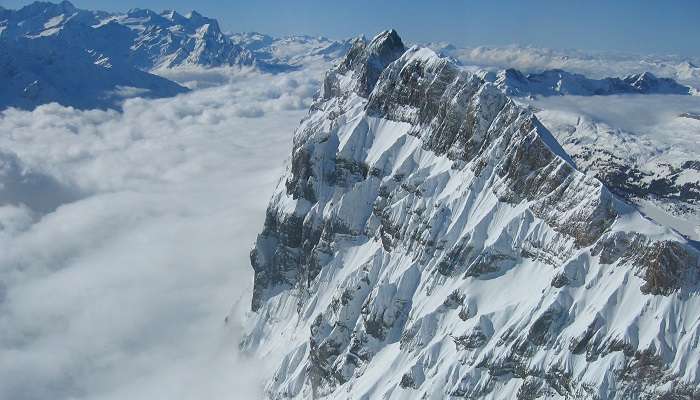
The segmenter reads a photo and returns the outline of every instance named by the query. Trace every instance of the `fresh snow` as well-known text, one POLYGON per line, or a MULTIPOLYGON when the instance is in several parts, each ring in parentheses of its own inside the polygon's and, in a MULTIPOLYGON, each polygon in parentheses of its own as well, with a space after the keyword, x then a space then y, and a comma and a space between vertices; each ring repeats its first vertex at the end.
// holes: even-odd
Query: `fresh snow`
MULTIPOLYGON (((338 325, 365 334, 363 321, 371 315, 389 328, 384 341, 369 340, 365 362, 354 348, 337 359, 351 379, 329 393, 329 398, 446 398, 446 391, 479 393, 482 399, 516 399, 523 383, 508 373, 494 379, 479 363, 498 365, 509 358, 498 338, 522 339, 548 313, 567 317, 553 344, 537 349, 522 366, 531 377, 564 365, 571 381, 605 398, 620 389, 614 373, 630 362, 621 351, 602 352, 594 361, 568 351, 591 325, 598 328, 592 342, 619 341, 636 349, 655 349, 666 365, 665 375, 696 386, 699 379, 700 301, 693 287, 666 296, 641 294, 642 271, 621 260, 609 266, 532 214, 530 200, 508 205, 499 200, 504 185, 489 168, 482 177, 458 162, 425 148, 412 123, 366 113, 367 99, 352 92, 357 78, 351 73, 337 75, 338 88, 348 96, 307 112, 326 72, 357 42, 299 35, 277 38, 258 33, 222 33, 216 21, 198 14, 136 9, 120 14, 81 10, 67 3, 37 3, 24 9, 31 16, 15 20, 13 10, 0 9, 0 107, 13 106, 0 115, 0 196, 0 266, 0 327, 0 377, 0 398, 228 398, 233 393, 248 398, 274 395, 307 398, 311 329, 332 338, 338 325), (265 203, 277 182, 270 204, 282 215, 312 215, 322 221, 340 221, 351 233, 336 233, 327 250, 330 257, 310 286, 298 292, 280 289, 258 313, 247 312, 253 278, 247 258, 255 234, 266 218, 265 203), (498 270, 479 276, 445 278, 434 270, 447 256, 444 252, 420 258, 402 243, 387 253, 380 238, 362 235, 378 228, 373 202, 379 194, 378 181, 393 193, 384 216, 402 229, 417 229, 425 215, 431 223, 419 239, 440 239, 449 251, 463 244, 517 259, 494 262, 498 270), (293 145, 291 128, 302 118, 297 141, 319 134, 328 135, 330 152, 315 153, 326 160, 362 161, 372 184, 353 182, 346 192, 324 182, 314 182, 323 202, 288 195, 282 163, 293 145), (457 349, 455 337, 481 332, 487 341, 475 349, 457 349), (401 387, 404 376, 410 376, 421 390, 401 387), (562 275, 571 282, 559 289, 551 283, 562 275), (76 36, 94 39, 65 48, 76 36), (507 253, 518 245, 529 256, 507 253), (253 357, 237 352, 240 340, 253 357), (465 296, 460 303, 450 299, 454 292, 465 296), (350 371, 350 358, 361 366, 350 371), (58 55, 45 63, 52 50, 58 55)), ((517 103, 532 110, 543 125, 536 135, 563 162, 594 176, 605 149, 646 174, 641 183, 673 177, 675 188, 700 183, 700 170, 694 167, 700 153, 700 97, 640 94, 596 96, 604 77, 651 73, 693 86, 700 85, 699 61, 667 57, 586 54, 530 48, 460 48, 432 44, 433 51, 413 46, 400 62, 442 65, 435 52, 459 58, 463 68, 495 82, 482 90, 509 89, 495 80, 504 68, 517 68, 537 78, 560 74, 542 87, 517 94, 517 103)), ((604 236, 640 232, 649 240, 697 244, 700 239, 700 207, 691 200, 632 196, 633 207, 614 201, 619 216, 604 236)), ((576 174, 581 190, 568 209, 556 208, 558 220, 572 220, 605 190, 588 192, 596 180, 576 174)), ((418 114, 414 107, 401 105, 394 111, 408 120, 418 114)), ((258 240, 258 249, 273 249, 274 243, 258 240)), ((671 390, 671 381, 648 390, 671 390)), ((486 101, 477 104, 486 110, 496 105, 486 101)))
MULTIPOLYGON (((644 268, 632 257, 608 261, 594 249, 602 245, 614 253, 617 239, 639 233, 644 243, 677 243, 696 258, 678 266, 697 279, 697 250, 677 232, 652 220, 607 191, 597 180, 572 169, 564 152, 544 127, 536 125, 523 133, 527 113, 507 118, 517 111, 513 103, 503 106, 495 88, 483 82, 466 108, 480 110, 472 118, 483 123, 489 146, 475 159, 464 162, 433 151, 430 144, 450 115, 417 125, 422 111, 405 96, 413 85, 429 85, 425 91, 441 97, 440 84, 456 98, 438 97, 437 105, 462 106, 458 89, 475 77, 456 78, 448 63, 428 50, 413 47, 384 69, 374 90, 364 99, 362 86, 353 80, 365 78, 365 64, 376 61, 360 52, 382 48, 387 31, 368 45, 359 40, 342 65, 326 74, 323 92, 297 130, 290 164, 271 199, 265 227, 251 256, 256 275, 256 286, 244 349, 279 360, 266 388, 269 398, 376 398, 393 399, 465 397, 502 400, 535 393, 538 387, 547 389, 549 398, 624 398, 642 394, 654 395, 698 384, 700 355, 692 350, 700 333, 700 324, 694 316, 700 311, 696 282, 667 295, 644 293, 644 268), (497 173, 512 146, 525 146, 516 135, 533 135, 545 148, 532 148, 534 161, 553 153, 549 175, 570 174, 567 186, 547 197, 511 202, 502 199, 527 188, 509 185, 508 178, 497 173), (669 384, 644 381, 641 390, 635 380, 617 374, 624 366, 634 372, 633 354, 611 349, 617 344, 660 355, 669 384), (594 244, 578 245, 564 231, 592 217, 604 224, 606 212, 616 215, 594 244), (569 385, 552 389, 561 375, 569 385), (444 262, 457 272, 439 272, 444 262), (587 344, 580 353, 572 349, 580 342, 587 344), (309 243, 318 228, 318 244, 309 243), (608 211, 592 209, 607 203, 608 211)), ((526 177, 543 172, 525 170, 526 177)))
MULTIPOLYGON (((605 166, 605 162, 612 159, 619 164, 634 167, 647 174, 639 183, 648 184, 655 180, 673 178, 678 191, 685 185, 700 187, 700 170, 692 165, 700 159, 700 120, 682 116, 700 110, 700 98, 692 96, 625 95, 621 96, 569 96, 519 100, 535 109, 538 117, 547 128, 555 135, 566 151, 576 159, 579 167, 594 175, 605 166)), ((660 222, 672 227, 693 240, 700 240, 697 228, 700 224, 700 203, 689 199, 657 198, 645 196, 635 197, 643 212, 660 222)))

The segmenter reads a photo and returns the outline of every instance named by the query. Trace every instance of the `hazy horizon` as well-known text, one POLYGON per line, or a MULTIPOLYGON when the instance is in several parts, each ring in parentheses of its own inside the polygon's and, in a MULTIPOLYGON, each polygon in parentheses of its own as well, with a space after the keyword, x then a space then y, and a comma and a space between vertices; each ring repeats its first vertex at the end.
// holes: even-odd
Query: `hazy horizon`
MULTIPOLYGON (((313 0, 283 3, 268 0, 251 3, 240 1, 224 3, 208 0, 193 2, 178 0, 98 0, 94 1, 74 0, 73 4, 80 8, 116 12, 136 8, 148 8, 158 11, 173 9, 184 14, 194 9, 204 15, 217 19, 224 30, 235 32, 259 32, 277 36, 304 34, 341 39, 363 34, 370 35, 388 28, 395 28, 409 42, 449 42, 459 46, 504 46, 511 45, 539 47, 560 50, 577 49, 592 52, 615 52, 639 54, 677 55, 687 57, 700 56, 700 43, 693 38, 700 37, 700 25, 696 23, 700 13, 700 3, 684 0, 675 0, 663 3, 649 2, 641 8, 637 2, 625 1, 610 3, 597 0, 583 4, 562 3, 548 0, 533 4, 509 0, 496 3, 439 0, 427 4, 414 0, 406 1, 400 11, 391 3, 374 3, 366 0, 334 4, 313 0)), ((33 2, 24 0, 2 0, 0 7, 19 8, 33 2)))

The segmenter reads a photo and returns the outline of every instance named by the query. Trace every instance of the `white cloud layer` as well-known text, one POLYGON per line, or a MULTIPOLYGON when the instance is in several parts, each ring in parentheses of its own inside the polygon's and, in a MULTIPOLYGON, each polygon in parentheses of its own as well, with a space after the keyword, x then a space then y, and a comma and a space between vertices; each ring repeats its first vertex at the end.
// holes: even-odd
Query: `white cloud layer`
POLYGON ((264 218, 265 205, 290 151, 293 129, 304 115, 318 84, 316 70, 272 76, 252 72, 220 70, 197 76, 195 71, 179 72, 181 80, 198 87, 217 86, 165 100, 128 100, 122 114, 114 111, 78 111, 53 104, 42 106, 31 112, 8 110, 0 114, 0 355, 0 399, 192 399, 255 398, 260 392, 261 361, 249 360, 235 351, 239 333, 234 321, 225 327, 224 320, 237 300, 241 310, 247 309, 252 277, 247 255, 264 218))
POLYGON ((431 46, 459 60, 466 65, 473 65, 481 67, 514 68, 529 72, 537 72, 547 69, 562 69, 572 72, 581 73, 593 78, 600 78, 614 76, 623 76, 636 73, 651 72, 659 76, 673 78, 679 81, 700 88, 700 59, 689 59, 676 56, 642 56, 630 54, 602 53, 590 53, 577 50, 555 50, 543 48, 511 46, 498 47, 455 48, 437 44, 431 46))
POLYGON ((532 100, 518 99, 544 111, 538 113, 539 117, 544 117, 545 122, 552 118, 568 115, 568 119, 575 121, 578 116, 583 116, 596 123, 603 124, 617 136, 623 135, 649 148, 649 153, 667 153, 674 150, 687 154, 686 159, 696 159, 700 150, 700 120, 683 117, 686 113, 700 116, 700 96, 662 95, 618 95, 614 96, 557 96, 543 97, 532 100))

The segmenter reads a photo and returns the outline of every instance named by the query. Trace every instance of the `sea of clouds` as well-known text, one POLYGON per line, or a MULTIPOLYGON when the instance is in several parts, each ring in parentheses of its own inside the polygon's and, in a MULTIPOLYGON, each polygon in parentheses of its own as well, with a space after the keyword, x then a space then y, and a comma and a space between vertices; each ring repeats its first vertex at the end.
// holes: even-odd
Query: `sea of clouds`
POLYGON ((126 101, 122 111, 81 111, 54 104, 44 105, 31 112, 10 109, 0 113, 0 385, 0 399, 188 399, 255 398, 260 395, 263 361, 249 359, 236 351, 240 333, 236 317, 224 322, 225 316, 247 311, 253 279, 247 255, 264 220, 266 204, 290 152, 293 132, 306 111, 318 86, 319 71, 310 70, 274 75, 245 71, 179 70, 169 77, 200 89, 171 99, 153 100, 134 99, 126 101))
POLYGON ((518 100, 543 111, 537 113, 547 121, 551 114, 567 115, 574 120, 579 116, 583 116, 596 123, 603 124, 619 136, 626 136, 647 146, 650 153, 666 152, 676 149, 686 154, 689 159, 696 159, 700 150, 700 119, 682 117, 685 114, 700 115, 700 96, 666 95, 616 95, 612 96, 553 96, 518 100))
MULTIPOLYGON (((208 399, 260 397, 267 363, 236 352, 241 332, 237 317, 248 311, 253 278, 247 255, 264 220, 266 204, 289 156, 294 128, 306 114, 326 64, 274 76, 246 70, 180 68, 158 72, 195 90, 190 93, 162 100, 130 99, 120 111, 81 111, 54 104, 44 105, 31 112, 11 109, 0 112, 0 399, 208 399)), ((584 98, 561 97, 532 100, 531 105, 555 112, 580 115, 644 135, 659 135, 671 128, 684 140, 697 139, 696 121, 677 119, 679 112, 700 112, 700 98, 611 96, 584 98)), ((528 70, 562 67, 596 76, 623 75, 647 64, 621 58, 617 64, 583 56, 573 57, 536 49, 478 49, 454 51, 465 64, 520 68, 528 70)))
POLYGON ((558 50, 543 48, 520 46, 489 47, 485 46, 466 48, 458 48, 444 44, 437 43, 428 45, 441 53, 457 59, 466 66, 474 66, 486 68, 514 68, 527 72, 538 72, 549 69, 563 69, 571 72, 580 73, 592 78, 617 77, 646 72, 650 72, 658 76, 672 78, 695 87, 700 87, 700 57, 685 57, 674 55, 643 55, 608 52, 604 53, 575 50, 558 50))

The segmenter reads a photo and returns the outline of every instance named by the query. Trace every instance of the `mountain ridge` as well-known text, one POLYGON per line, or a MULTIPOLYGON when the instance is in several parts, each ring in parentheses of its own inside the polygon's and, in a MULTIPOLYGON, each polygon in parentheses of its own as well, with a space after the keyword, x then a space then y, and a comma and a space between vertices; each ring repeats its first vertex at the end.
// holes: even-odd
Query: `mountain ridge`
POLYGON ((260 354, 279 353, 280 363, 265 391, 270 398, 344 398, 349 397, 418 398, 597 398, 604 399, 694 393, 698 371, 686 357, 689 345, 699 333, 697 325, 659 343, 666 329, 645 312, 648 306, 670 319, 667 306, 697 308, 698 251, 679 235, 648 220, 606 189, 601 182, 580 172, 536 117, 504 95, 496 86, 464 71, 427 49, 413 47, 394 57, 404 45, 390 44, 391 31, 384 32, 367 44, 359 38, 344 61, 327 73, 318 99, 296 133, 290 166, 271 198, 264 227, 250 256, 255 274, 252 327, 241 346, 260 354), (669 382, 662 388, 648 372, 669 382), (374 82, 375 70, 383 70, 374 82))
POLYGON ((632 94, 662 94, 691 95, 695 94, 695 89, 678 83, 670 78, 659 78, 649 72, 629 75, 622 78, 612 78, 594 79, 588 78, 581 74, 572 73, 559 69, 546 70, 538 73, 524 74, 512 67, 494 74, 485 74, 484 78, 493 82, 508 95, 518 97, 535 96, 576 95, 582 96, 632 94))

